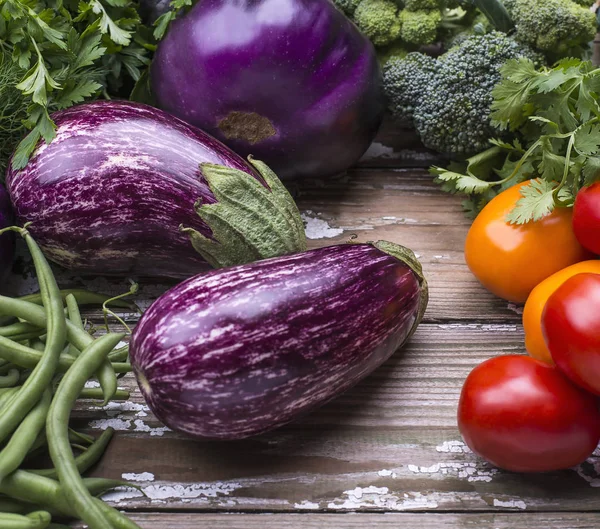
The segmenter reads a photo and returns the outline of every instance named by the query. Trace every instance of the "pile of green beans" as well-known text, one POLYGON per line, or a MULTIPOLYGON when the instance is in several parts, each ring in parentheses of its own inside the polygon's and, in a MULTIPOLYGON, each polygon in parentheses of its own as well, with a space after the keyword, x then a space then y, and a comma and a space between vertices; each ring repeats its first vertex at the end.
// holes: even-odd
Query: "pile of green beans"
MULTIPOLYGON (((18 298, 0 296, 0 413, 0 529, 38 529, 67 527, 56 523, 56 519, 74 518, 82 521, 91 529, 140 529, 135 523, 96 497, 108 491, 129 484, 119 481, 96 478, 82 478, 83 474, 101 458, 114 432, 109 427, 98 438, 70 429, 69 418, 77 399, 100 399, 105 404, 112 400, 126 400, 130 394, 117 388, 117 374, 130 372, 127 347, 116 348, 127 334, 109 332, 97 338, 86 332, 79 305, 102 305, 106 315, 108 297, 82 290, 60 290, 46 258, 26 228, 11 227, 0 231, 13 230, 22 236, 32 256, 40 288, 39 294, 18 298), (28 469, 28 459, 49 454, 53 467, 42 469, 28 469), (85 388, 86 382, 94 377, 98 379, 101 388, 85 388)), ((130 306, 119 301, 116 306, 130 306)))

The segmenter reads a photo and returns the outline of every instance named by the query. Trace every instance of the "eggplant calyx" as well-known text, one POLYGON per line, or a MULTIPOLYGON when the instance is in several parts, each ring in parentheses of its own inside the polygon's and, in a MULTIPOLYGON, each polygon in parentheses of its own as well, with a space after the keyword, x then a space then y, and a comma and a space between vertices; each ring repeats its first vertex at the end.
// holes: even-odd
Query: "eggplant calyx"
POLYGON ((408 336, 412 335, 423 318, 428 304, 429 298, 428 283, 423 273, 422 266, 420 262, 412 250, 403 246, 387 241, 380 241, 369 243, 378 249, 396 258, 406 264, 413 272, 417 278, 420 286, 420 290, 419 307, 416 320, 408 336))
POLYGON ((217 202, 212 204, 196 203, 196 212, 212 231, 212 237, 208 238, 192 228, 180 227, 184 233, 188 234, 195 249, 212 267, 219 268, 237 265, 273 257, 305 251, 307 246, 303 222, 298 209, 292 197, 272 170, 264 163, 249 157, 249 162, 260 175, 267 186, 246 172, 219 165, 205 163, 201 165, 201 170, 217 202))

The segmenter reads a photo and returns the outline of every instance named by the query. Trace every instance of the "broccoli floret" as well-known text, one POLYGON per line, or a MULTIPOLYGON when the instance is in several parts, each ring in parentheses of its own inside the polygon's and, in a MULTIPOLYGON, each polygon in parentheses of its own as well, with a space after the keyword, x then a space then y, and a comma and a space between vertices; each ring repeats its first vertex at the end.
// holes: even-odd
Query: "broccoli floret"
POLYGON ((423 45, 433 43, 436 39, 438 27, 442 19, 441 11, 437 10, 425 11, 427 10, 417 11, 409 11, 405 9, 400 14, 401 27, 400 36, 404 42, 415 45, 423 45))
POLYGON ((383 47, 377 49, 377 55, 380 63, 383 67, 390 61, 394 59, 404 58, 409 52, 401 41, 397 39, 393 44, 383 47))
POLYGON ((412 121, 413 114, 421 96, 425 91, 432 77, 438 69, 438 61, 434 58, 419 52, 412 52, 403 57, 393 57, 384 65, 384 75, 386 91, 390 106, 396 118, 406 121, 412 121))
POLYGON ((587 8, 582 6, 571 0, 504 0, 504 4, 516 27, 516 39, 539 50, 556 54, 566 54, 572 49, 592 41, 597 31, 596 15, 587 8))
POLYGON ((333 0, 335 5, 343 12, 349 17, 353 16, 357 7, 362 0, 333 0))
POLYGON ((412 115, 413 123, 425 146, 457 158, 469 156, 486 149, 489 139, 497 135, 490 122, 491 90, 500 79, 499 69, 509 59, 527 57, 539 63, 541 57, 528 47, 519 43, 504 33, 494 32, 481 36, 473 36, 437 59, 416 57, 421 54, 410 54, 403 60, 399 59, 389 63, 384 72, 384 84, 393 114, 404 119, 412 115))
POLYGON ((364 0, 358 4, 354 14, 354 21, 364 34, 372 41, 375 46, 385 46, 395 41, 400 36, 401 26, 399 15, 400 8, 393 0, 364 0))

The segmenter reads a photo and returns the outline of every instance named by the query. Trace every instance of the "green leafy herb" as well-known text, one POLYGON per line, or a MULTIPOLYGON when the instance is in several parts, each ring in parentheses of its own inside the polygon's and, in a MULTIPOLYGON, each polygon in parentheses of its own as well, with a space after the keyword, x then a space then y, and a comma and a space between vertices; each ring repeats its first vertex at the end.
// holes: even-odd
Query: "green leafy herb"
POLYGON ((595 69, 590 62, 577 59, 564 59, 551 68, 536 69, 533 63, 526 59, 508 61, 501 70, 503 80, 493 89, 492 122, 501 131, 510 131, 515 139, 511 142, 501 139, 491 141, 493 147, 467 160, 461 165, 454 164, 448 168, 432 167, 431 172, 447 191, 464 193, 470 196, 465 205, 468 214, 476 213, 500 191, 525 180, 531 181, 521 188, 522 197, 507 217, 508 222, 520 224, 538 220, 552 212, 555 207, 571 207, 579 188, 600 180, 600 104, 597 97, 600 92, 600 69, 595 69), (482 171, 482 160, 492 161, 482 171))
POLYGON ((149 53, 155 46, 152 38, 142 25, 138 13, 138 4, 132 0, 1 0, 0 5, 0 170, 4 171, 8 158, 17 146, 12 163, 16 169, 24 167, 39 140, 51 141, 55 134, 55 127, 50 117, 51 113, 102 95, 127 96, 123 89, 130 90, 141 75, 142 70, 149 64, 149 53))

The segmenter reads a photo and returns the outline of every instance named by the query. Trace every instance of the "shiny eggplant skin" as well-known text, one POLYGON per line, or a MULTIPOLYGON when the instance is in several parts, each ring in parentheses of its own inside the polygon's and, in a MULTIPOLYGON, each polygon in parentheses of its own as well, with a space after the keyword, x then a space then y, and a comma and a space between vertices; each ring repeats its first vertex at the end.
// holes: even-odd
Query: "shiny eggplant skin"
POLYGON ((151 70, 152 91, 160 107, 216 137, 241 155, 252 155, 268 164, 281 178, 326 177, 343 172, 356 162, 369 147, 381 123, 385 107, 380 67, 372 43, 328 0, 201 0, 183 17, 173 22, 164 40, 159 44, 151 70))
POLYGON ((145 313, 133 333, 130 350, 132 366, 145 399, 156 416, 171 428, 199 438, 238 439, 272 430, 320 406, 358 382, 387 360, 407 339, 419 323, 427 303, 427 287, 416 258, 411 265, 380 249, 377 243, 339 245, 210 272, 187 280, 163 295, 145 313))
POLYGON ((24 170, 8 170, 7 186, 19 223, 31 223, 29 230, 49 258, 65 267, 86 274, 186 278, 210 268, 178 227, 182 224, 210 237, 211 231, 195 212, 194 204, 199 200, 203 203, 214 203, 215 199, 200 171, 200 163, 216 163, 258 176, 248 163, 209 135, 158 109, 125 101, 102 101, 74 107, 52 115, 57 126, 56 137, 50 144, 40 143, 24 170))

